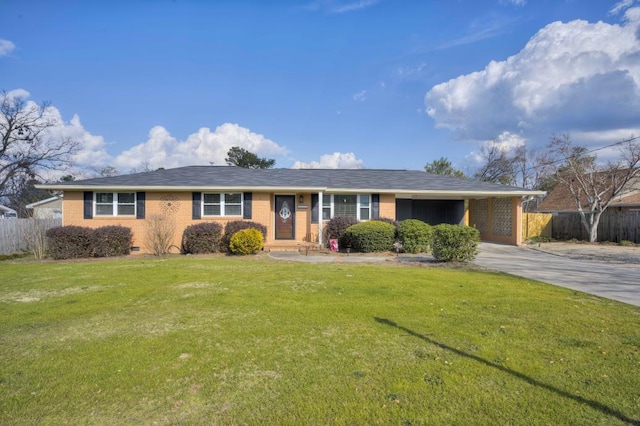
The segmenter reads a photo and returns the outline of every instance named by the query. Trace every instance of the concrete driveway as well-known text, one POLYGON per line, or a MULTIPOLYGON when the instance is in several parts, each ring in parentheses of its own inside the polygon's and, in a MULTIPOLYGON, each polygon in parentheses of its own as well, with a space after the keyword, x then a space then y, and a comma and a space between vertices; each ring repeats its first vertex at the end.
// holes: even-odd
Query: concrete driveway
POLYGON ((547 253, 527 247, 519 247, 487 243, 481 243, 475 263, 485 268, 503 272, 549 283, 571 289, 634 305, 640 306, 640 264, 617 263, 590 259, 571 258, 567 256, 547 253))

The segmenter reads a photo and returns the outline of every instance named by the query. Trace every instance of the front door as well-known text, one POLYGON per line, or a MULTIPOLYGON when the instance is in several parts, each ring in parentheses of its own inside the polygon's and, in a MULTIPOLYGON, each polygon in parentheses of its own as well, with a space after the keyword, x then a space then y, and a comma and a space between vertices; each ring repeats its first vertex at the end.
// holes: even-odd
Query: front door
POLYGON ((281 239, 290 240, 295 239, 295 196, 287 195, 275 195, 275 239, 281 239))

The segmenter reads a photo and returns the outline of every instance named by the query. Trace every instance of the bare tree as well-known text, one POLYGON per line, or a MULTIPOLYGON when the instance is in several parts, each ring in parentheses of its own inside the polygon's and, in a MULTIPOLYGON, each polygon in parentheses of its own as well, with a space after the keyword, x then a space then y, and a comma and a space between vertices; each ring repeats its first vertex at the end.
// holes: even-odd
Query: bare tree
POLYGON ((172 246, 173 237, 175 232, 176 225, 174 220, 172 217, 165 215, 152 215, 146 219, 145 242, 147 249, 157 256, 162 256, 170 253, 172 246))
POLYGON ((45 103, 38 105, 32 102, 27 102, 24 98, 1 91, 0 96, 0 198, 13 195, 11 189, 19 186, 14 183, 21 180, 26 181, 37 179, 43 170, 63 170, 70 166, 72 161, 72 155, 78 150, 78 143, 71 138, 59 138, 54 136, 50 130, 60 123, 48 113, 47 109, 49 105, 45 103))
POLYGON ((576 208, 580 215, 581 221, 591 243, 597 241, 597 228, 602 215, 615 199, 628 193, 633 190, 638 188, 640 177, 640 145, 637 138, 631 138, 612 145, 620 150, 620 155, 617 161, 611 161, 605 164, 598 164, 595 155, 590 155, 586 148, 574 145, 568 135, 551 138, 549 145, 550 154, 561 164, 555 174, 558 184, 566 186, 576 204, 576 208))
POLYGON ((512 185, 516 185, 516 172, 514 163, 514 159, 507 150, 495 143, 491 143, 482 147, 481 154, 484 159, 484 163, 474 175, 475 179, 483 181, 512 185))

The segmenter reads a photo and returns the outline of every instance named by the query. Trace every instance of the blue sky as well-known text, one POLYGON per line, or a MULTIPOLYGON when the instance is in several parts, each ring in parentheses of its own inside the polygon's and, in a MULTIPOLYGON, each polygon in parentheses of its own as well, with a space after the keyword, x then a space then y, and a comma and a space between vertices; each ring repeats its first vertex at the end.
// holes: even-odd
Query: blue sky
POLYGON ((80 167, 114 166, 121 171, 195 164, 223 164, 226 151, 235 144, 277 160, 277 167, 351 167, 421 169, 427 163, 444 155, 460 168, 472 172, 483 144, 498 143, 506 149, 522 144, 542 148, 553 134, 570 133, 576 142, 595 148, 640 133, 640 45, 636 36, 640 21, 636 1, 524 0, 397 1, 385 0, 235 1, 0 1, 0 88, 36 102, 51 101, 51 112, 61 121, 59 132, 79 139, 84 148, 77 158, 80 167))

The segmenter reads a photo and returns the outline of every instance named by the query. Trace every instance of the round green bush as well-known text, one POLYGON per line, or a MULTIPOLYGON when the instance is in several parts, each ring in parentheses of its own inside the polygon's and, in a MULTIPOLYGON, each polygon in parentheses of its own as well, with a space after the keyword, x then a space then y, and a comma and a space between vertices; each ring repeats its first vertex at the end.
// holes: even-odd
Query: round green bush
POLYGON ((230 240, 232 236, 236 233, 241 230, 248 229, 257 229, 262 233, 264 242, 266 240, 267 230, 265 225, 256 222, 241 220, 227 222, 225 226, 224 231, 220 245, 220 251, 230 251, 230 240))
POLYGON ((345 237, 349 239, 352 248, 357 251, 365 253, 372 252, 387 251, 392 250, 395 237, 395 226, 386 222, 376 221, 369 221, 353 225, 346 229, 345 233, 345 237))
POLYGON ((454 261, 461 262, 467 262, 473 260, 477 253, 477 247, 480 240, 480 232, 475 228, 466 226, 443 224, 433 226, 432 254, 437 261, 448 262, 454 261))
POLYGON ((242 255, 255 254, 264 247, 263 234, 258 230, 254 228, 241 230, 232 235, 229 246, 231 253, 242 255))
POLYGON ((345 234, 346 230, 351 226, 358 223, 358 221, 355 217, 347 216, 335 216, 329 220, 324 230, 325 234, 325 240, 328 248, 331 239, 337 239, 340 248, 345 248, 352 246, 351 242, 345 234))
POLYGON ((432 238, 432 227, 423 221, 415 219, 407 219, 399 223, 397 227, 397 233, 398 239, 402 245, 403 249, 406 253, 425 253, 429 252, 432 238))

